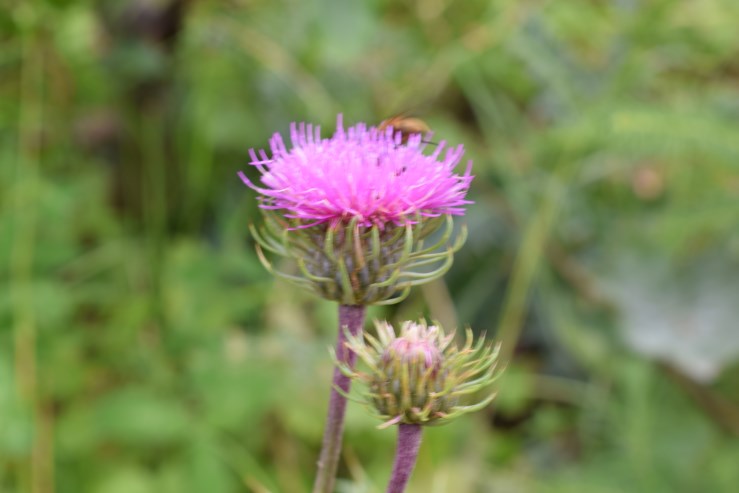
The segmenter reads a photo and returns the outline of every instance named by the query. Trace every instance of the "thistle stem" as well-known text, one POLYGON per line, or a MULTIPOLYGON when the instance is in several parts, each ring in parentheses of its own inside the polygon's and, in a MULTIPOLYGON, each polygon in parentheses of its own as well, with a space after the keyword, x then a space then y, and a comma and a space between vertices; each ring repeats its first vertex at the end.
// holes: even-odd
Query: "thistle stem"
MULTIPOLYGON (((350 378, 342 374, 338 367, 334 370, 328 413, 321 452, 317 465, 317 473, 312 493, 333 493, 341 449, 346 405, 346 398, 335 389, 340 389, 345 393, 349 392, 351 382, 350 378)), ((345 346, 344 326, 354 336, 360 336, 362 333, 366 310, 364 306, 348 305, 339 305, 339 327, 336 346, 336 356, 338 361, 345 364, 352 369, 356 361, 356 354, 345 346)))
POLYGON ((417 456, 421 441, 422 426, 414 424, 400 424, 398 427, 398 434, 396 454, 391 477, 388 484, 387 493, 403 493, 406 485, 415 465, 417 456))

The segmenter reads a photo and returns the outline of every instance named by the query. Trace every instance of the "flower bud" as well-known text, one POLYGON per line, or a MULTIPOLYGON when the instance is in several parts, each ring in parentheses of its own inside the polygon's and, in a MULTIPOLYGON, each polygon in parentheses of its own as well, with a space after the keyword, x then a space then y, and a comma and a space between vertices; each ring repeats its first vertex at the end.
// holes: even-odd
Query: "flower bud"
POLYGON ((381 427, 399 423, 427 425, 444 423, 461 414, 484 408, 494 397, 493 393, 474 403, 463 403, 464 398, 491 384, 501 372, 496 372, 498 346, 486 346, 482 337, 473 346, 473 337, 471 329, 466 330, 466 344, 460 349, 453 343, 454 333, 446 335, 439 326, 428 326, 424 320, 418 323, 408 321, 403 324, 398 335, 388 322, 376 322, 377 338, 365 333, 364 338, 347 335, 347 346, 361 358, 370 370, 365 373, 352 370, 345 365, 337 362, 338 367, 348 376, 362 380, 368 387, 364 402, 370 405, 384 421, 381 427))

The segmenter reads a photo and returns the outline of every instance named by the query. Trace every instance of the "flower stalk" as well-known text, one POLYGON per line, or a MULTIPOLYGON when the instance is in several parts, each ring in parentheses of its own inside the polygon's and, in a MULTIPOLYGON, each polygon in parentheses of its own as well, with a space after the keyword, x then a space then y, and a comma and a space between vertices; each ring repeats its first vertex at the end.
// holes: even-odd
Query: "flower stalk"
POLYGON ((396 453, 392 473, 387 489, 387 493, 403 493, 410 476, 414 468, 420 446, 422 433, 422 426, 414 424, 400 424, 398 427, 398 433, 396 453))
MULTIPOLYGON (((313 490, 313 493, 333 493, 336 474, 338 466, 342 444, 346 399, 345 395, 350 391, 351 379, 342 373, 337 366, 334 371, 328 412, 320 456, 317 465, 317 472, 313 490)), ((339 328, 335 352, 337 360, 348 368, 353 368, 356 361, 356 354, 346 344, 345 334, 349 334, 355 337, 362 337, 363 327, 366 310, 364 306, 352 305, 339 305, 339 328)))

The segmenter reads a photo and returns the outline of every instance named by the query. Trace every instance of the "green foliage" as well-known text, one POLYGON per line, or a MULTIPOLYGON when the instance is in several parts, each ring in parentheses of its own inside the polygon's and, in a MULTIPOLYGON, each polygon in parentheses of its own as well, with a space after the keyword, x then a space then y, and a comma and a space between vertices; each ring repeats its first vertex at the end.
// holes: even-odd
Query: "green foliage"
MULTIPOLYGON (((270 135, 301 119, 321 123, 329 134, 338 111, 347 122, 376 121, 406 110, 425 118, 435 132, 433 139, 464 143, 474 164, 473 201, 466 216, 469 238, 443 284, 417 289, 399 306, 370 313, 395 320, 427 314, 443 322, 499 334, 513 360, 501 381, 496 409, 427 432, 409 491, 642 492, 733 492, 739 482, 739 340, 736 331, 739 261, 738 15, 736 0, 700 0, 524 2, 511 0, 327 2, 190 1, 182 18, 157 14, 169 1, 39 0, 14 3, 0 10, 0 487, 2 493, 307 492, 320 442, 332 367, 326 348, 335 337, 335 308, 270 277, 259 264, 247 226, 259 220, 253 193, 241 185, 235 172, 247 169, 249 147, 264 148, 270 135)), ((344 492, 381 492, 390 471, 394 431, 379 431, 359 406, 350 406, 339 489, 344 492)))

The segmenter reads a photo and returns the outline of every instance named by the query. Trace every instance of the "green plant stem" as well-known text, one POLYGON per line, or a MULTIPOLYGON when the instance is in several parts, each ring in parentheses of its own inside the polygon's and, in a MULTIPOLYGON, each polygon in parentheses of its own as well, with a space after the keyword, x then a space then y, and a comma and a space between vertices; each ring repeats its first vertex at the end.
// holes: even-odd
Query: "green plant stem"
MULTIPOLYGON (((346 399, 342 394, 349 393, 351 382, 350 378, 343 374, 337 367, 334 371, 327 418, 322 447, 317 467, 316 479, 314 484, 313 493, 333 493, 337 469, 341 450, 346 404, 346 399)), ((336 355, 338 362, 345 363, 348 367, 353 368, 356 360, 356 354, 345 346, 345 327, 354 337, 361 336, 365 317, 366 308, 362 306, 350 305, 339 305, 339 327, 336 346, 336 355)))
POLYGON ((420 447, 422 432, 422 426, 414 424, 400 424, 398 427, 398 433, 396 453, 392 472, 390 480, 388 484, 387 493, 403 493, 410 476, 415 466, 417 455, 420 447))

